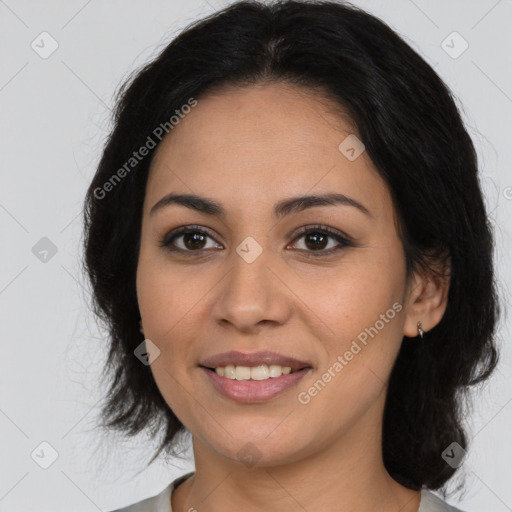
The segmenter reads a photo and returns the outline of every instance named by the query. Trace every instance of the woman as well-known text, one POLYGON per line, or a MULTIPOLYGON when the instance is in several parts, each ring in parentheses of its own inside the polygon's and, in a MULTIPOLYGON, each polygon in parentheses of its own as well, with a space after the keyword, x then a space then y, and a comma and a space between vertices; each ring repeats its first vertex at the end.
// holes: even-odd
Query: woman
POLYGON ((469 441, 463 427, 463 393, 489 376, 498 362, 494 339, 498 310, 492 260, 493 239, 479 186, 476 153, 448 89, 428 64, 383 22, 355 7, 339 3, 286 1, 278 3, 239 2, 189 27, 122 89, 116 112, 115 124, 85 202, 85 264, 93 286, 96 309, 109 326, 111 346, 105 374, 112 378, 103 409, 104 425, 132 436, 146 428, 163 437, 152 461, 162 452, 173 455, 184 432, 192 435, 196 471, 171 482, 159 495, 120 510, 127 511, 334 510, 424 512, 456 510, 430 491, 442 489, 461 464, 469 441))

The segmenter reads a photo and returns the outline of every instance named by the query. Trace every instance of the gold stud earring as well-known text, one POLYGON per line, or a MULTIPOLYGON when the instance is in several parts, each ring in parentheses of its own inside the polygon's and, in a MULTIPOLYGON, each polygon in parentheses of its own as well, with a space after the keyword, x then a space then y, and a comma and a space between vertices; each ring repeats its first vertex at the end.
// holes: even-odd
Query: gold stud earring
POLYGON ((420 320, 417 324, 418 334, 419 335, 422 340, 424 336, 424 332, 422 328, 422 324, 420 320))

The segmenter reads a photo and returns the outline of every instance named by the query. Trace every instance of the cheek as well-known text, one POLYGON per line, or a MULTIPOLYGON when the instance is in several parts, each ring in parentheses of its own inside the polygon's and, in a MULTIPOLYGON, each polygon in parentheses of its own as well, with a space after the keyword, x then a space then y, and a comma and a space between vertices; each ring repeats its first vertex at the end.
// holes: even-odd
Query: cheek
POLYGON ((307 302, 317 319, 315 323, 322 326, 315 334, 321 339, 326 355, 326 369, 336 362, 339 355, 347 362, 343 372, 359 382, 359 368, 366 367, 365 373, 372 372, 382 380, 386 380, 401 343, 403 326, 403 306, 401 302, 404 283, 402 268, 397 264, 393 266, 389 258, 381 255, 380 261, 364 261, 361 257, 357 264, 346 265, 346 270, 338 269, 330 278, 323 281, 324 285, 312 287, 307 290, 307 302))
POLYGON ((400 288, 390 278, 390 272, 375 268, 368 267, 357 270, 352 267, 345 274, 343 271, 337 272, 325 281, 325 285, 308 288, 306 298, 311 308, 326 325, 336 334, 355 336, 366 328, 372 325, 401 297, 400 288))
POLYGON ((187 321, 199 312, 197 305, 201 298, 205 296, 209 288, 206 280, 196 279, 180 269, 175 269, 171 271, 169 263, 163 258, 157 255, 141 252, 137 272, 137 293, 139 308, 145 325, 156 339, 165 340, 168 334, 180 328, 180 324, 185 325, 187 321))
POLYGON ((200 291, 195 286, 187 286, 186 279, 177 272, 170 272, 167 264, 163 264, 158 256, 141 251, 137 271, 137 293, 139 308, 144 325, 144 335, 157 345, 160 351, 159 355, 150 366, 156 383, 165 401, 182 422, 189 416, 187 394, 180 383, 186 382, 187 371, 190 366, 188 344, 176 341, 190 339, 192 322, 192 317, 198 313, 199 309, 194 307, 198 300, 197 295, 200 291), (183 411, 187 411, 183 419, 183 411))
MULTIPOLYGON (((299 410, 306 413, 311 418, 321 418, 330 417, 335 419, 330 427, 316 426, 325 430, 326 436, 331 428, 333 436, 339 428, 347 428, 351 425, 374 404, 385 390, 388 379, 399 349, 401 340, 402 307, 398 301, 393 300, 390 283, 377 283, 373 286, 363 286, 362 276, 353 276, 349 279, 341 280, 327 299, 318 293, 308 295, 308 303, 311 304, 317 318, 321 318, 321 325, 311 317, 310 326, 313 321, 320 326, 313 334, 320 339, 324 353, 315 378, 300 389, 299 410)), ((334 279, 330 286, 334 286, 334 279)))

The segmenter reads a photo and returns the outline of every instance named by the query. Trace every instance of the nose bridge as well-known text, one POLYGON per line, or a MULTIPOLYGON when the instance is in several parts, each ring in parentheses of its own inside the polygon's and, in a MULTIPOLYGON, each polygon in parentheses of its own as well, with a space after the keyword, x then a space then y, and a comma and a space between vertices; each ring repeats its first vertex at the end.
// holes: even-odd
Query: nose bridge
POLYGON ((282 285, 272 271, 273 261, 270 249, 264 249, 253 237, 247 237, 233 251, 229 258, 230 270, 223 280, 221 285, 222 289, 215 303, 214 313, 217 321, 227 321, 242 330, 249 330, 263 321, 279 323, 284 322, 289 314, 289 304, 282 285))

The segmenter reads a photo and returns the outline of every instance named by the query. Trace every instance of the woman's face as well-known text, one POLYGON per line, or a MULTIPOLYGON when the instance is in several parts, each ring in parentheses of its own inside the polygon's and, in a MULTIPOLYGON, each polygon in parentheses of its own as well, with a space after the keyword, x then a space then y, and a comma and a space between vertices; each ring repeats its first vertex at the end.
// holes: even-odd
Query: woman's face
POLYGON ((411 293, 407 286, 403 247, 396 231, 393 205, 387 187, 360 146, 351 127, 305 91, 281 84, 231 89, 201 99, 160 144, 149 174, 143 212, 141 247, 137 273, 137 293, 145 335, 161 351, 150 367, 161 393, 171 409, 205 449, 232 460, 248 460, 269 466, 310 456, 349 437, 351 432, 379 433, 388 377, 404 336, 415 336, 413 319, 407 319, 411 293), (233 351, 251 355, 264 350, 300 361, 304 370, 265 379, 266 368, 249 369, 264 364, 275 366, 273 375, 280 375, 287 362, 272 355, 251 360, 220 358, 219 366, 240 362, 224 371, 243 380, 229 379, 203 367, 214 356, 233 351), (198 199, 185 205, 171 200, 158 203, 169 194, 194 195, 217 204, 222 212, 202 208, 198 199), (305 201, 279 208, 284 202, 303 196, 323 196, 329 194, 344 195, 346 200, 322 204, 305 201), (182 226, 189 232, 171 236, 182 226), (300 234, 307 227, 313 227, 311 234, 300 234))

